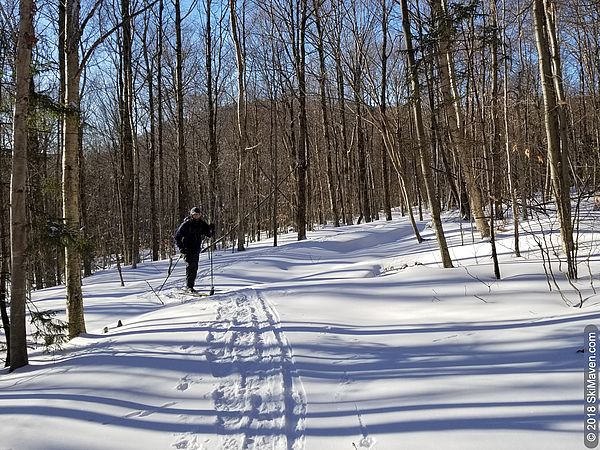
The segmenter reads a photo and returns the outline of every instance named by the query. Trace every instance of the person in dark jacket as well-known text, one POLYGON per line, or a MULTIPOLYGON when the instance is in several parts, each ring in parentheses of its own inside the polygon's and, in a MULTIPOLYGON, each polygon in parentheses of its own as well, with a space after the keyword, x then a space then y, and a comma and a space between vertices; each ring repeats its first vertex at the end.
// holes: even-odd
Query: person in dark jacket
POLYGON ((196 292, 194 288, 195 281, 197 274, 200 250, 204 237, 212 237, 214 234, 214 225, 206 223, 201 217, 201 211, 197 206, 191 209, 189 216, 185 218, 178 228, 175 234, 175 241, 186 263, 186 291, 191 292, 196 292))

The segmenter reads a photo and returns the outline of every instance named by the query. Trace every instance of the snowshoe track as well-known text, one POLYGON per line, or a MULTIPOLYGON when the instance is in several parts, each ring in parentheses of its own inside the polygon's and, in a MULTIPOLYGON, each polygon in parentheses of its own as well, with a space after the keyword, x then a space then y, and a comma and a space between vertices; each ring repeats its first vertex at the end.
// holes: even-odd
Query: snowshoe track
POLYGON ((252 291, 242 291, 223 299, 218 308, 216 320, 209 334, 207 355, 213 374, 219 381, 212 394, 215 410, 217 414, 216 426, 221 440, 219 448, 231 450, 235 449, 254 450, 264 449, 287 450, 300 450, 304 448, 304 432, 306 408, 306 398, 301 382, 294 369, 291 347, 280 327, 279 319, 273 307, 260 295, 252 291))

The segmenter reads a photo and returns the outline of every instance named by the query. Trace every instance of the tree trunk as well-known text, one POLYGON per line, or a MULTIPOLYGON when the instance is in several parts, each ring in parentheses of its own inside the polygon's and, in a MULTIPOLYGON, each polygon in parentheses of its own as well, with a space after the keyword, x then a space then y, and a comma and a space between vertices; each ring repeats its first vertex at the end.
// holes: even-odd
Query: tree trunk
POLYGON ((352 196, 350 186, 350 151, 348 141, 348 129, 346 111, 346 104, 344 74, 342 63, 342 47, 341 49, 342 30, 336 30, 335 53, 334 55, 336 67, 336 85, 338 97, 339 123, 339 133, 340 137, 338 145, 340 154, 341 176, 338 177, 340 198, 340 202, 342 207, 342 215, 345 225, 352 225, 353 221, 352 196))
POLYGON ((483 200, 473 165, 470 140, 466 134, 464 123, 464 113, 460 104, 456 86, 450 44, 451 23, 446 10, 442 6, 442 0, 431 0, 432 6, 436 19, 439 35, 439 72, 441 80, 441 89, 448 120, 451 143, 459 160, 466 183, 471 208, 477 227, 482 237, 489 237, 490 231, 483 209, 483 200))
POLYGON ((426 79, 428 95, 428 103, 431 111, 430 118, 430 137, 429 141, 432 155, 437 153, 443 166, 443 172, 445 176, 447 184, 456 203, 460 208, 461 217, 466 219, 470 217, 470 208, 469 203, 464 191, 462 184, 458 182, 458 178, 452 173, 446 152, 442 143, 442 137, 438 125, 438 121, 436 117, 436 104, 434 94, 435 90, 433 80, 433 65, 431 62, 426 72, 426 79))
POLYGON ((79 164, 80 88, 79 46, 80 32, 79 17, 80 7, 79 0, 67 0, 65 24, 66 28, 65 37, 65 74, 66 87, 64 103, 65 107, 64 121, 63 154, 63 211, 66 227, 71 236, 65 248, 66 289, 67 297, 67 318, 69 330, 69 337, 73 338, 86 331, 84 317, 83 299, 81 288, 81 259, 77 246, 77 241, 80 235, 79 191, 80 193, 79 164))
POLYGON ((550 176, 560 223, 560 230, 563 246, 567 259, 568 272, 567 276, 571 279, 577 279, 577 270, 571 218, 570 187, 568 156, 568 145, 566 131, 560 131, 566 129, 566 114, 564 110, 564 97, 561 91, 561 81, 562 76, 553 18, 554 5, 552 0, 534 0, 534 14, 536 41, 538 52, 538 59, 544 104, 544 114, 550 172, 550 176))
MULTIPOLYGON (((46 246, 40 245, 43 238, 42 234, 45 227, 44 218, 44 198, 41 185, 42 177, 42 161, 40 153, 40 142, 37 130, 37 126, 38 120, 34 119, 34 123, 29 123, 28 140, 28 174, 37 174, 34 176, 28 176, 28 202, 26 208, 28 212, 28 218, 29 222, 28 227, 30 231, 28 238, 29 245, 34 249, 28 256, 31 285, 33 289, 39 290, 45 288, 43 267, 44 255, 47 251, 46 246)), ((35 84, 34 79, 30 76, 29 114, 32 118, 37 116, 37 103, 35 93, 35 84)))
MULTIPOLYGON (((381 61, 381 82, 380 105, 382 114, 386 115, 387 103, 387 88, 388 66, 388 32, 390 8, 387 5, 387 0, 381 0, 382 12, 382 38, 381 61)), ((389 160, 385 145, 382 138, 381 159, 382 165, 383 195, 384 193, 383 204, 387 222, 392 220, 392 215, 390 193, 389 164, 389 160)))
MULTIPOLYGON (((499 186, 498 175, 499 171, 496 165, 496 155, 500 146, 498 106, 498 49, 496 35, 491 38, 492 74, 491 99, 491 115, 492 135, 489 141, 489 147, 485 135, 485 123, 482 123, 482 131, 484 135, 484 150, 485 154, 484 158, 486 167, 490 216, 490 235, 491 253, 494 269, 494 275, 499 281, 501 277, 496 243, 495 226, 495 220, 502 217, 502 204, 499 186)), ((490 19, 492 22, 491 27, 496 34, 498 29, 496 20, 497 14, 495 0, 490 0, 491 6, 490 19)), ((481 107, 481 117, 485 119, 485 113, 481 107)))
MULTIPOLYGON (((86 250, 81 254, 83 270, 83 277, 87 277, 92 276, 93 270, 93 261, 94 255, 92 250, 88 249, 87 243, 89 242, 90 238, 87 225, 88 223, 88 208, 87 199, 82 189, 80 189, 80 220, 82 233, 81 237, 85 244, 83 248, 86 250)), ((80 186, 85 186, 86 182, 86 173, 85 162, 83 152, 83 131, 82 127, 79 127, 78 140, 79 158, 80 168, 79 166, 80 186)))
POLYGON ((208 115, 208 135, 209 139, 208 144, 209 162, 208 164, 209 178, 210 205, 209 210, 210 218, 213 223, 220 223, 220 210, 219 206, 220 200, 220 191, 218 170, 219 164, 217 140, 217 124, 216 109, 217 107, 216 94, 213 83, 212 50, 211 6, 212 0, 206 0, 206 6, 205 10, 206 16, 206 34, 205 38, 206 48, 206 64, 208 115))
POLYGON ((130 117, 131 121, 132 138, 133 146, 133 198, 131 214, 132 230, 132 244, 131 251, 132 257, 131 266, 134 270, 140 261, 140 239, 139 216, 139 206, 140 192, 139 187, 140 183, 139 176, 140 165, 139 148, 139 143, 136 134, 134 130, 137 128, 134 122, 133 111, 133 104, 134 100, 132 96, 130 100, 130 104, 132 108, 132 113, 130 117))
MULTIPOLYGON (((362 72, 364 69, 360 61, 363 57, 357 55, 358 61, 354 61, 356 65, 353 69, 353 87, 355 103, 357 140, 356 139, 358 164, 358 195, 360 200, 361 210, 361 214, 366 222, 371 222, 371 212, 369 198, 369 194, 367 168, 367 159, 365 145, 363 110, 362 87, 362 72)), ((356 44, 356 51, 359 55, 362 51, 358 45, 356 44)))
POLYGON ((178 192, 179 196, 178 203, 178 211, 180 219, 186 216, 191 207, 189 191, 188 170, 188 161, 184 138, 184 108, 183 85, 183 59, 182 48, 181 25, 181 9, 180 0, 175 0, 175 20, 176 42, 176 72, 175 87, 176 93, 177 143, 178 165, 178 192))
POLYGON ((404 175, 399 171, 397 171, 398 178, 401 190, 402 199, 406 205, 410 223, 416 240, 420 244, 423 240, 418 229, 417 223, 416 223, 412 206, 412 202, 409 195, 404 175))
POLYGON ((298 32, 298 47, 294 48, 295 56, 295 64, 298 81, 299 120, 297 160, 297 188, 298 200, 296 221, 298 240, 302 240, 306 239, 307 206, 307 180, 308 158, 308 128, 306 106, 306 91, 305 60, 306 56, 305 45, 306 30, 308 17, 307 12, 307 0, 300 0, 300 20, 298 32))
POLYGON ((495 165, 498 160, 497 156, 501 153, 501 144, 500 123, 498 102, 499 98, 499 87, 498 76, 499 72, 498 49, 498 43, 501 42, 500 30, 498 24, 497 0, 490 0, 490 11, 491 29, 495 33, 491 40, 492 72, 492 91, 491 95, 492 131, 492 144, 490 157, 494 162, 492 165, 493 172, 492 177, 492 194, 493 198, 495 219, 504 220, 501 182, 501 177, 502 171, 495 165))
POLYGON ((401 0, 402 16, 402 22, 407 52, 408 64, 412 93, 412 106, 415 123, 421 168, 426 189, 427 196, 430 207, 433 227, 437 238, 444 269, 453 267, 444 233, 441 218, 441 211, 439 199, 436 192, 431 171, 431 159, 426 144, 426 139, 422 113, 420 85, 412 40, 408 7, 407 0, 401 0))
POLYGON ((272 215, 271 219, 272 223, 273 246, 277 248, 278 242, 278 210, 279 189, 278 185, 279 181, 278 173, 279 153, 277 130, 277 118, 278 114, 277 109, 277 98, 274 98, 270 105, 270 130, 269 137, 270 141, 271 159, 273 179, 273 191, 274 189, 272 204, 272 215))
POLYGON ((503 19, 504 29, 502 32, 503 54, 503 107, 504 129, 504 140, 507 163, 507 176, 512 208, 513 222, 514 250, 516 257, 520 257, 519 232, 519 212, 517 190, 516 190, 513 158, 510 146, 510 142, 508 102, 508 61, 506 37, 506 0, 503 0, 503 19))
MULTIPOLYGON (((5 367, 10 366, 10 324, 7 304, 8 284, 10 276, 10 254, 9 249, 10 243, 9 228, 6 227, 4 218, 10 214, 9 203, 6 198, 5 187, 3 182, 0 185, 0 315, 2 326, 6 340, 7 354, 5 361, 5 367)), ((6 166, 5 162, 9 159, 0 155, 0 173, 8 173, 11 169, 6 166)), ((2 88, 0 85, 0 97, 2 94, 2 88)))
MULTIPOLYGON (((8 237, 3 218, 0 222, 0 317, 6 341, 7 352, 5 362, 5 367, 10 366, 10 348, 11 350, 10 338, 11 334, 10 329, 10 323, 7 305, 7 289, 9 277, 9 262, 10 256, 7 243, 8 237)), ((0 204, 5 205, 4 189, 0 186, 0 204)), ((5 217, 6 212, 3 205, 1 210, 0 208, 1 217, 5 217)), ((3 165, 0 161, 0 169, 3 169, 3 165)))
POLYGON ((122 30, 122 55, 121 53, 123 90, 122 92, 120 117, 121 121, 121 131, 123 175, 121 190, 122 205, 121 210, 124 242, 123 247, 125 259, 125 264, 135 265, 137 261, 134 256, 134 235, 133 228, 137 225, 133 224, 134 198, 134 151, 132 119, 132 91, 133 87, 132 76, 132 38, 130 14, 130 0, 121 0, 121 16, 123 21, 122 30))
POLYGON ((171 247, 167 243, 169 240, 165 238, 165 229, 168 229, 168 224, 165 205, 166 198, 164 177, 165 177, 163 150, 163 90, 162 69, 163 63, 162 59, 163 51, 163 19, 164 5, 163 0, 159 0, 158 36, 157 41, 157 137, 157 147, 159 171, 158 176, 159 188, 158 215, 159 217, 161 258, 166 258, 167 249, 171 247))
POLYGON ((400 199, 403 217, 404 215, 404 207, 405 203, 408 209, 409 217, 417 242, 421 243, 423 239, 420 234, 415 220, 412 208, 412 203, 408 192, 405 173, 404 163, 398 147, 401 133, 399 119, 397 120, 395 133, 396 137, 395 141, 393 136, 394 132, 387 116, 380 113, 379 122, 381 135, 386 149, 391 160, 399 181, 400 191, 400 199))
POLYGON ((326 86, 327 72, 325 62, 325 53, 323 33, 320 8, 322 0, 313 0, 314 6, 314 15, 318 41, 317 45, 317 49, 319 57, 319 82, 322 126, 325 146, 327 183, 328 187, 329 200, 329 204, 333 217, 333 223, 334 227, 340 227, 340 222, 336 184, 333 171, 333 162, 332 157, 333 151, 330 133, 330 128, 326 92, 326 86))
POLYGON ((21 0, 19 4, 19 26, 15 67, 16 96, 13 123, 13 150, 12 161, 10 210, 11 248, 11 297, 10 320, 10 370, 13 371, 28 364, 26 330, 27 262, 27 172, 28 140, 28 118, 31 71, 32 48, 36 39, 33 25, 34 9, 34 2, 30 0, 21 0))
POLYGON ((237 184, 236 198, 237 220, 237 245, 238 251, 245 251, 245 233, 246 229, 244 209, 244 197, 242 192, 245 180, 245 164, 248 140, 247 133, 247 114, 245 70, 245 58, 243 42, 243 37, 239 29, 239 21, 236 6, 236 0, 229 0, 231 31, 236 53, 238 90, 237 107, 238 135, 239 140, 238 155, 237 184))
POLYGON ((160 248, 159 241, 159 228, 160 218, 158 212, 156 190, 156 144, 157 140, 156 131, 155 99, 154 84, 154 61, 150 58, 148 44, 149 20, 147 16, 144 21, 143 44, 143 54, 146 72, 146 78, 148 86, 148 102, 150 126, 150 136, 148 137, 149 169, 150 224, 152 261, 159 261, 159 252, 160 248))

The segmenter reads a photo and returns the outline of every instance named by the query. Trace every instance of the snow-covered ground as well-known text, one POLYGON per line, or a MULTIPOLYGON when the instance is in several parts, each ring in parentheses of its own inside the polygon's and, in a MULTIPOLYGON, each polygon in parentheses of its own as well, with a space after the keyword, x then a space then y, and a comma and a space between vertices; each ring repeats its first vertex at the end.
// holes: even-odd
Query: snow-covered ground
MULTIPOLYGON (((498 235, 502 280, 494 280, 489 242, 474 241, 468 224, 463 224, 463 238, 457 221, 445 222, 455 269, 441 269, 434 235, 424 222, 419 224, 426 240, 418 245, 405 218, 311 232, 307 241, 295 242, 293 235, 280 237, 280 247, 273 248, 270 241, 252 244, 244 253, 216 253, 213 260, 217 295, 197 299, 180 295, 185 265, 179 263, 160 295, 164 307, 146 284, 158 288, 166 276, 168 262, 146 263, 124 271, 125 287, 121 287, 116 270, 102 271, 83 281, 88 333, 53 354, 30 353, 31 365, 14 373, 0 372, 0 449, 283 449, 292 450, 359 449, 511 449, 583 449, 583 334, 586 325, 600 324, 600 265, 599 214, 591 211, 582 227, 581 256, 589 261, 581 265, 578 286, 585 301, 582 308, 573 307, 581 298, 554 267, 561 294, 548 280, 533 236, 550 238, 551 222, 525 224, 521 258, 513 257, 510 225, 498 235)), ((39 309, 64 309, 64 288, 52 288, 32 294, 39 309)), ((209 284, 209 261, 203 254, 198 284, 209 284)))

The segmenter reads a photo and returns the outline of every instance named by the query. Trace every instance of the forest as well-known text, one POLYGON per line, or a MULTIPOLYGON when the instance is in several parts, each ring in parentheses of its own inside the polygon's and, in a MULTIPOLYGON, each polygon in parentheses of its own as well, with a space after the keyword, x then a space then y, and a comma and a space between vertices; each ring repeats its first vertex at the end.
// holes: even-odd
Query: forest
POLYGON ((430 213, 444 267, 452 267, 441 221, 442 212, 457 208, 465 221, 474 221, 480 236, 494 245, 495 227, 508 222, 514 227, 515 255, 519 255, 519 220, 526 219, 532 209, 557 212, 567 277, 577 279, 577 204, 582 198, 598 195, 600 151, 600 11, 594 0, 133 0, 0 1, 0 304, 11 368, 27 364, 25 325, 28 292, 65 283, 70 338, 85 332, 81 278, 113 263, 135 266, 144 259, 158 260, 174 256, 173 232, 192 206, 200 206, 207 220, 216 224, 220 246, 243 252, 249 242, 294 232, 301 241, 316 224, 346 225, 390 217, 395 205, 411 218, 416 240, 421 239, 415 222, 430 213))

